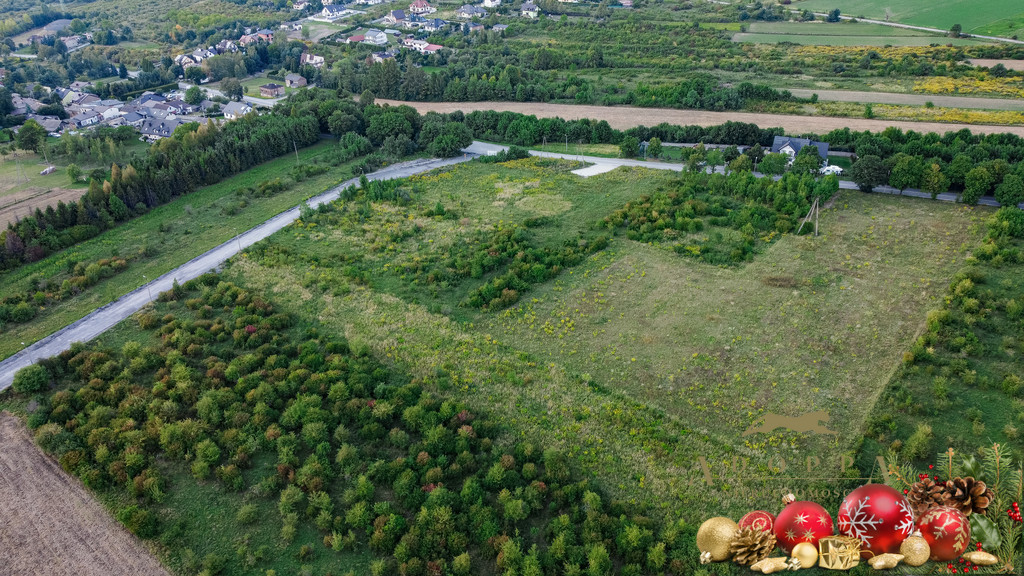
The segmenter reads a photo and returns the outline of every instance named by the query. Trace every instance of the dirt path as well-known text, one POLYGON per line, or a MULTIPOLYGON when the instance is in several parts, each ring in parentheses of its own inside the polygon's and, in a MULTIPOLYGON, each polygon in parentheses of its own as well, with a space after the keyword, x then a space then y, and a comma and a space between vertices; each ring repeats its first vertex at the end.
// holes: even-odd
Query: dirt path
POLYGON ((69 476, 34 444, 28 431, 18 419, 5 412, 0 412, 0 573, 9 576, 169 576, 167 572, 139 541, 114 520, 77 480, 69 476))
POLYGON ((998 59, 971 59, 967 61, 972 65, 980 67, 992 67, 999 63, 1003 64, 1005 68, 1012 70, 1020 71, 1024 70, 1024 60, 998 59))
POLYGON ((1024 110, 1024 100, 1016 99, 986 98, 979 97, 889 93, 880 92, 834 90, 798 89, 788 89, 793 95, 802 98, 808 98, 813 94, 817 94, 820 100, 825 101, 908 105, 916 105, 921 106, 929 102, 941 107, 975 109, 1020 111, 1024 110))
POLYGON ((421 114, 431 111, 446 113, 460 110, 466 113, 478 110, 509 111, 535 115, 539 117, 560 117, 566 119, 588 118, 607 121, 615 129, 625 129, 639 125, 653 126, 663 122, 680 125, 697 125, 706 126, 719 125, 729 121, 754 123, 763 128, 780 127, 793 135, 809 132, 823 134, 835 129, 848 128, 859 131, 869 130, 879 132, 891 126, 921 132, 935 132, 941 134, 966 128, 975 133, 1010 133, 1024 137, 1024 126, 1006 126, 951 124, 934 122, 913 122, 813 116, 781 115, 740 112, 714 112, 708 111, 618 106, 614 107, 541 103, 499 102, 408 102, 380 99, 376 102, 396 105, 405 104, 416 108, 421 114))

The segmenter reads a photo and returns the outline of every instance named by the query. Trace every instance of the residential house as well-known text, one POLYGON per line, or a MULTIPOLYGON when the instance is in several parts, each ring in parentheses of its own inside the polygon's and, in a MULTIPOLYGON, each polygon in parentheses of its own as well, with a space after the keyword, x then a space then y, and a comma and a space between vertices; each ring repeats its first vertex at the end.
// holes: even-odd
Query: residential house
POLYGON ((246 34, 241 36, 238 41, 238 45, 245 47, 259 42, 259 38, 254 34, 250 34, 246 34))
POLYGON ((443 46, 429 43, 423 40, 419 40, 410 38, 406 38, 403 42, 405 46, 424 54, 433 54, 443 48, 443 46))
POLYGON ((11 94, 13 106, 12 115, 23 115, 30 111, 28 104, 26 103, 26 99, 24 99, 16 92, 11 94))
POLYGON ((421 25, 420 29, 430 32, 434 32, 439 31, 445 28, 448 24, 447 22, 441 19, 436 18, 427 20, 421 25))
POLYGON ((365 41, 365 35, 361 34, 359 35, 355 35, 351 36, 346 39, 346 43, 361 43, 365 41))
POLYGON ((307 65, 311 66, 315 68, 321 68, 325 63, 325 58, 321 56, 308 53, 303 53, 300 59, 300 65, 307 65))
POLYGON ((345 15, 346 11, 345 7, 341 5, 325 5, 321 12, 322 17, 329 20, 334 20, 340 18, 345 15))
POLYGON ((508 27, 508 25, 504 24, 497 24, 492 27, 492 31, 499 32, 504 32, 508 27))
POLYGON ((420 27, 427 22, 427 19, 419 15, 411 14, 407 14, 406 20, 401 26, 407 29, 412 29, 420 27))
POLYGON ((771 153, 783 153, 790 157, 790 163, 802 149, 807 146, 813 146, 817 148, 819 157, 823 160, 823 165, 827 161, 829 149, 829 144, 825 142, 817 142, 806 139, 783 136, 775 136, 771 149, 771 153))
POLYGON ((383 31, 375 29, 369 29, 364 34, 364 38, 363 42, 374 45, 383 46, 388 44, 388 40, 387 36, 383 31))
POLYGON ((266 42, 272 42, 274 37, 274 31, 267 29, 260 29, 255 33, 259 40, 266 42))
POLYGON ((87 111, 75 116, 71 119, 77 128, 84 128, 99 123, 102 119, 101 115, 94 111, 87 111))
POLYGON ((285 76, 285 83, 286 87, 298 88, 306 86, 307 82, 306 78, 298 74, 291 73, 285 76))
POLYGON ((539 13, 538 7, 532 2, 527 1, 523 3, 521 7, 521 16, 529 18, 537 18, 539 13))
POLYGON ((430 14, 436 12, 436 8, 432 6, 425 0, 415 0, 409 7, 409 12, 413 14, 422 15, 430 14))
POLYGON ((486 17, 487 13, 484 9, 477 6, 464 5, 456 11, 456 17, 461 19, 468 20, 475 18, 481 18, 486 17))
POLYGON ((140 114, 134 111, 130 111, 126 113, 121 117, 125 125, 126 124, 137 128, 141 127, 146 118, 140 114))
POLYGON ((229 40, 221 40, 215 47, 218 54, 224 54, 230 52, 238 52, 238 47, 233 41, 229 40))
POLYGON ((468 23, 468 28, 469 32, 471 32, 484 31, 485 27, 482 23, 470 23, 469 25, 468 23))
POLYGON ((501 4, 501 0, 483 0, 482 4, 484 8, 498 8, 501 4))
POLYGON ((397 54, 394 50, 389 50, 384 52, 374 53, 371 56, 372 61, 375 63, 383 63, 386 61, 395 59, 397 54))
POLYGON ((141 126, 140 133, 148 140, 153 141, 172 136, 177 127, 184 122, 174 119, 160 119, 152 118, 144 121, 141 126))
POLYGON ((62 122, 61 119, 55 116, 41 116, 30 114, 25 119, 30 119, 35 121, 46 130, 47 134, 59 134, 62 126, 62 122))
POLYGON ((306 0, 299 0, 293 3, 292 8, 297 11, 301 11, 306 9, 310 5, 306 0))
POLYGON ((397 10, 392 10, 384 17, 384 21, 389 24, 402 25, 406 22, 406 15, 404 10, 399 9, 397 10))
POLYGON ((224 118, 228 120, 235 120, 251 112, 252 110, 252 106, 245 102, 229 102, 223 109, 224 118))
POLYGON ((267 98, 275 98, 285 95, 285 86, 274 83, 269 83, 259 87, 261 96, 267 98))
POLYGON ((81 81, 72 82, 69 86, 70 90, 78 91, 82 91, 91 86, 90 82, 81 81))
POLYGON ((627 8, 633 8, 633 0, 620 0, 620 3, 622 7, 627 8))

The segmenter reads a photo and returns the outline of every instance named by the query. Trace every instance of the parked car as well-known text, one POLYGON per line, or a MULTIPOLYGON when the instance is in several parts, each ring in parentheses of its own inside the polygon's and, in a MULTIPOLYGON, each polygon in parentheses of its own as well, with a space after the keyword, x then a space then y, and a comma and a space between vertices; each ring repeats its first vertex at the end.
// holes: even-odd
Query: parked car
POLYGON ((845 172, 841 167, 834 165, 828 165, 821 170, 821 174, 826 175, 841 175, 845 172))

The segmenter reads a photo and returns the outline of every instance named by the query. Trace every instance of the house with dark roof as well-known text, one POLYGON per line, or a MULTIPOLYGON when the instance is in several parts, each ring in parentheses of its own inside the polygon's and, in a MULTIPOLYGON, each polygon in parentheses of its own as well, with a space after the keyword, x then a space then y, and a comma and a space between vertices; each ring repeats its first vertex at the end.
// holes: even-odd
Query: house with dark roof
POLYGON ((421 25, 421 29, 430 32, 438 31, 444 29, 448 23, 444 20, 435 18, 427 20, 421 25))
POLYGON ((799 154, 800 150, 807 146, 813 146, 817 148, 818 154, 824 163, 828 160, 829 144, 824 142, 816 142, 808 139, 796 138, 785 136, 775 136, 773 142, 771 149, 771 153, 783 153, 788 155, 791 161, 799 154))
POLYGON ((140 133, 147 139, 152 141, 172 136, 176 128, 182 124, 181 121, 173 119, 160 119, 152 118, 144 121, 140 129, 140 133))
POLYGON ((538 7, 532 2, 524 2, 521 7, 521 16, 529 18, 537 18, 539 13, 538 7))
POLYGON ((275 98, 285 95, 285 86, 274 83, 268 83, 259 87, 261 97, 268 98, 275 98))
POLYGON ((461 19, 468 20, 475 18, 482 18, 487 16, 486 10, 477 6, 464 5, 456 11, 456 17, 461 19))
POLYGON ((404 23, 406 19, 405 10, 400 9, 388 11, 390 12, 384 17, 384 21, 390 24, 400 25, 404 23))

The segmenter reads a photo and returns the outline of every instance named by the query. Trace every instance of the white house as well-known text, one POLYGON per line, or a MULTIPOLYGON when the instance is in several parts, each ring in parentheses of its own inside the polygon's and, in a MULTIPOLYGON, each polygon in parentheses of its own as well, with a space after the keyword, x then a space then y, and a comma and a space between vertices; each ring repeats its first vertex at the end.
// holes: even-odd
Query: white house
POLYGON ((785 153, 789 158, 791 163, 802 149, 807 146, 812 146, 817 148, 819 157, 821 158, 824 166, 827 162, 829 148, 829 144, 824 142, 816 142, 808 139, 785 137, 787 136, 776 136, 773 141, 771 153, 785 153))
POLYGON ((409 7, 409 12, 413 14, 422 15, 430 14, 436 12, 436 8, 432 6, 425 0, 415 0, 409 7))
POLYGON ((303 53, 300 59, 300 65, 309 65, 315 68, 321 68, 325 63, 325 59, 323 56, 315 55, 308 53, 303 53))
POLYGON ((381 46, 387 45, 388 41, 387 36, 383 31, 375 29, 370 29, 365 32, 363 42, 366 43, 381 46))
POLYGON ((245 102, 229 102, 223 109, 224 118, 228 120, 235 120, 251 112, 252 110, 252 106, 245 102))
POLYGON ((529 18, 537 18, 539 13, 538 7, 532 2, 524 2, 521 7, 521 16, 529 18))
POLYGON ((498 8, 501 4, 501 0, 484 0, 482 5, 486 8, 498 8))

